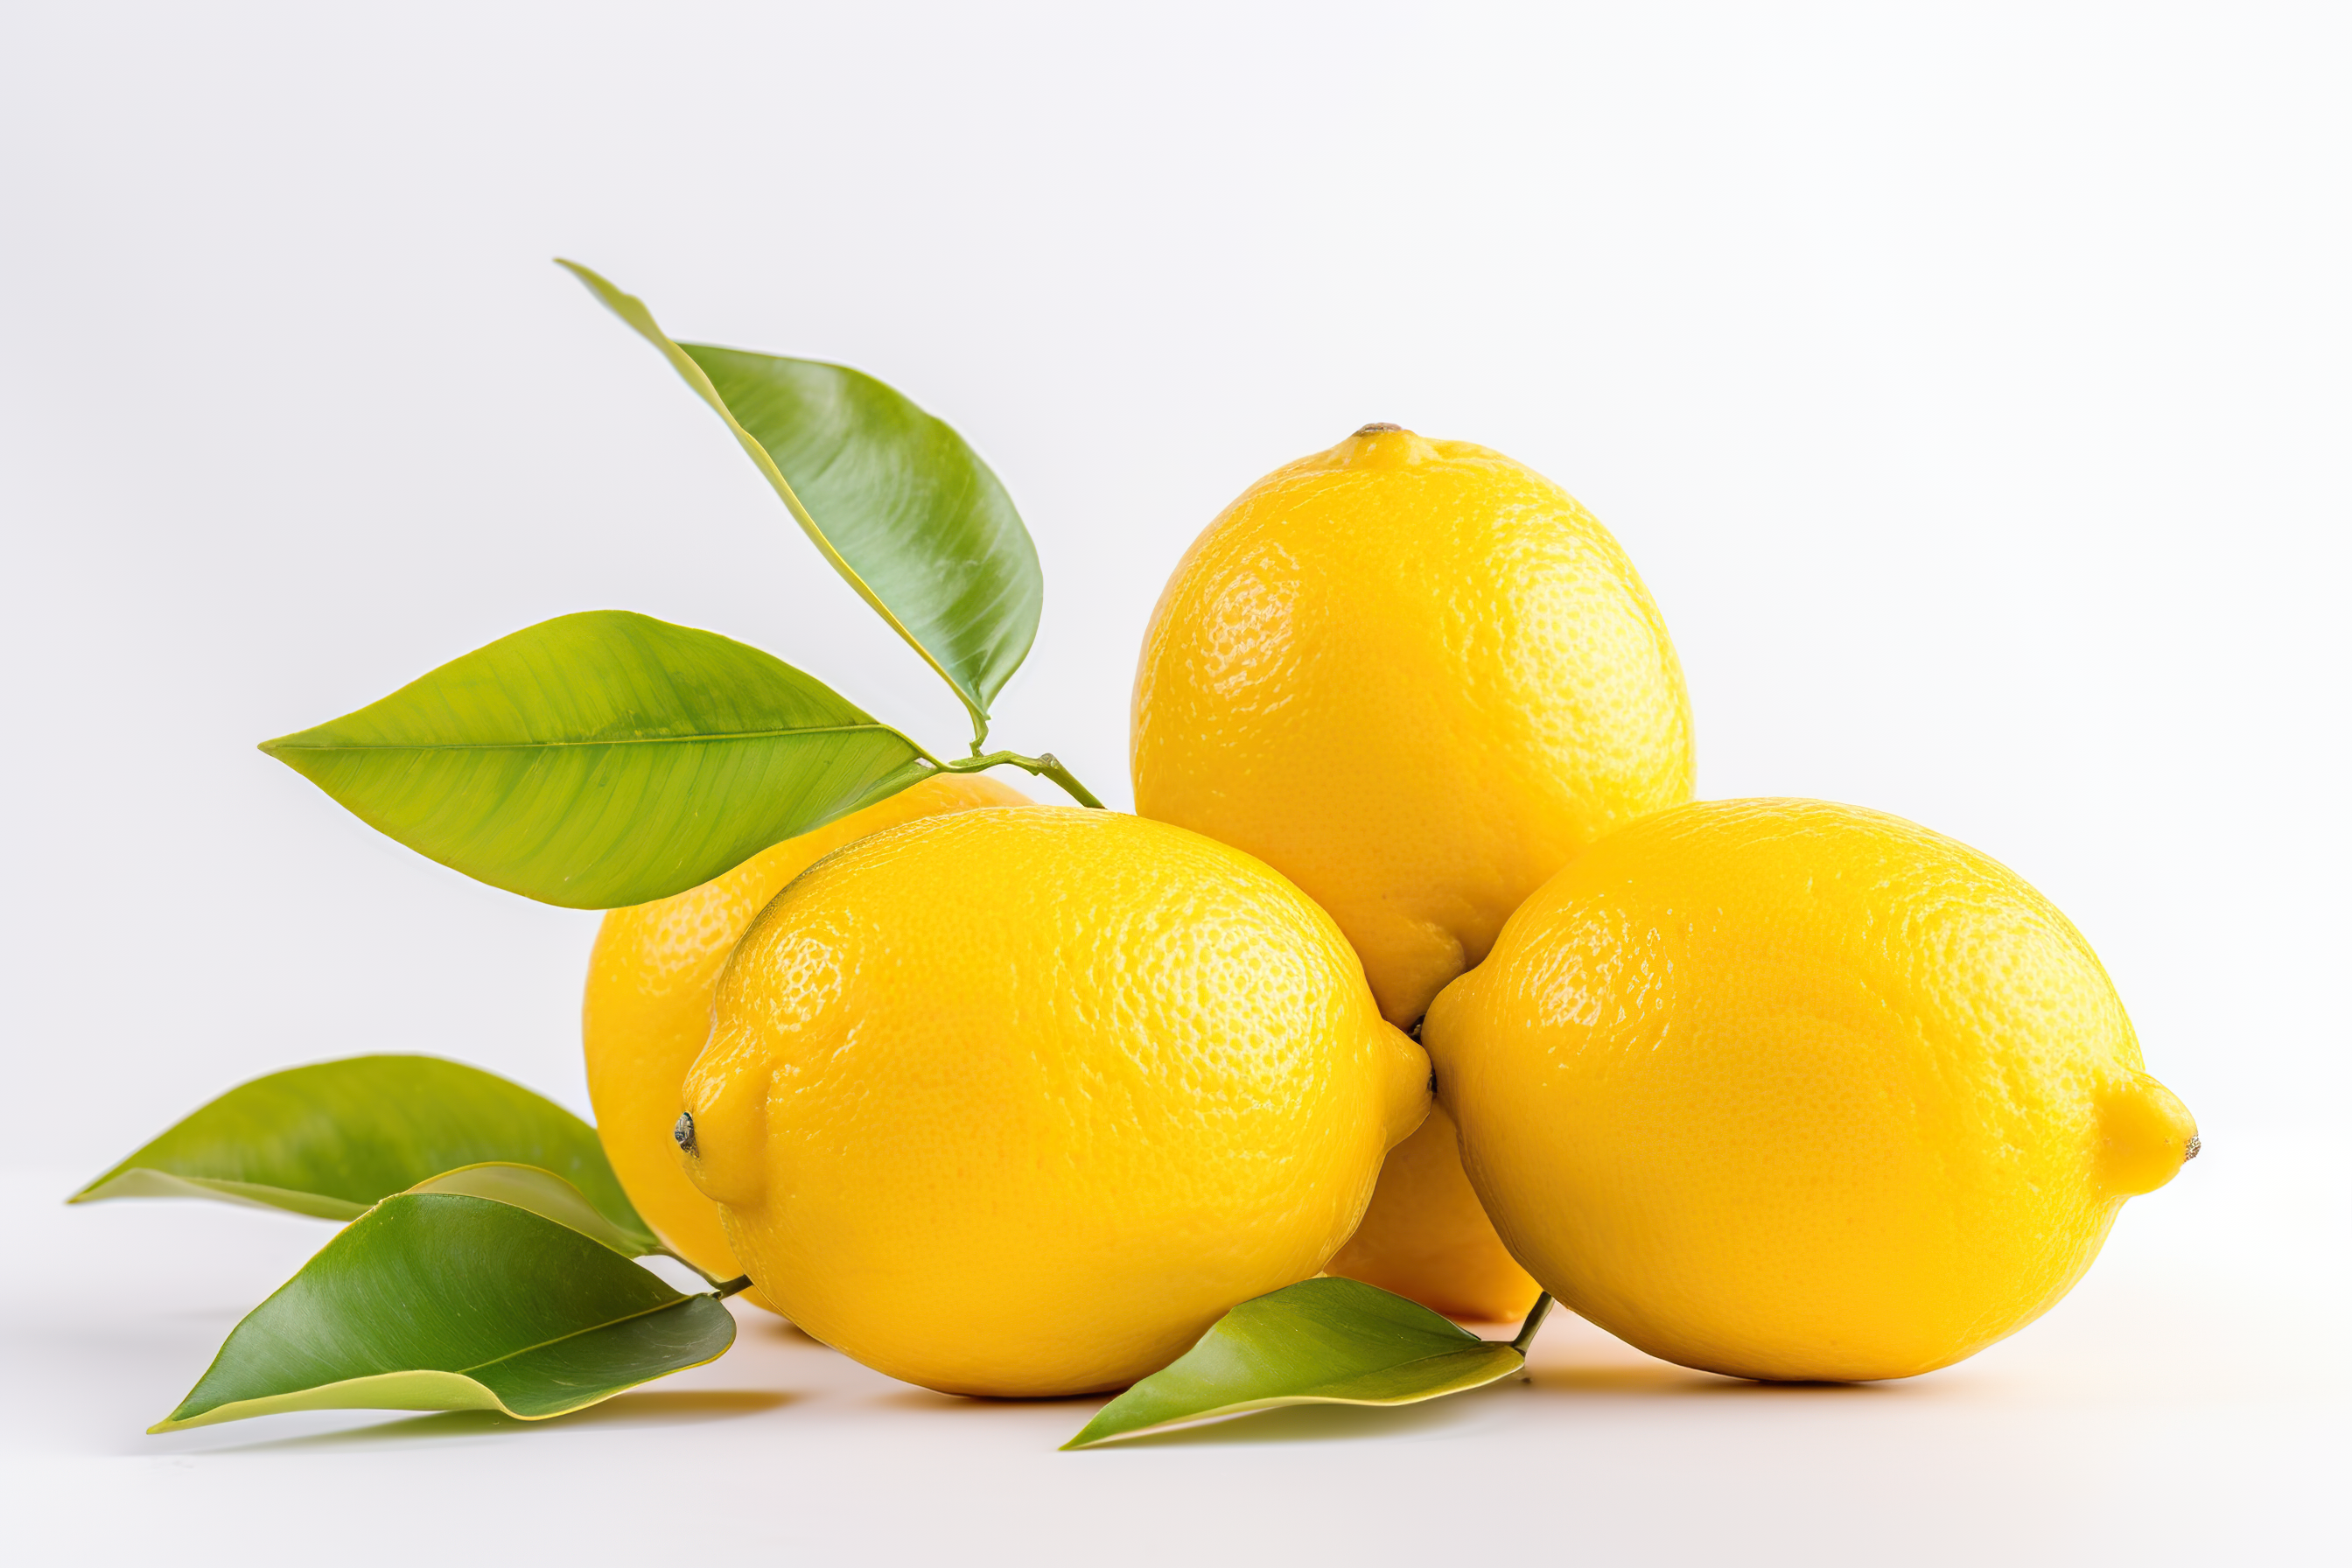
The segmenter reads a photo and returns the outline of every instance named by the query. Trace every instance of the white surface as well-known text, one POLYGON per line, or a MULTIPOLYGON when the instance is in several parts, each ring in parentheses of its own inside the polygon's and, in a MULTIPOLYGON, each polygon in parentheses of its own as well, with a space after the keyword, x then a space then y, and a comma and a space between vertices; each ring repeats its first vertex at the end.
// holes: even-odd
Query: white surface
POLYGON ((2343 1466, 2342 1258, 2314 1255, 2308 1171, 2192 1170, 2157 1227, 2154 1203, 2130 1205, 2100 1267, 2053 1315, 1958 1368, 1895 1385, 1777 1388, 1694 1373, 1652 1360, 1558 1312, 1537 1341, 1533 1378, 1400 1412, 1288 1411, 1076 1455, 1056 1452, 1098 1402, 982 1403, 931 1394, 871 1373, 745 1306, 739 1345, 719 1363, 538 1426, 480 1415, 289 1415, 152 1437, 139 1435, 193 1383, 236 1318, 325 1239, 323 1223, 195 1203, 130 1202, 65 1211, 56 1202, 79 1173, 14 1177, 1 1200, 17 1256, 43 1261, 0 1305, 0 1515, 36 1561, 272 1561, 310 1543, 352 1563, 529 1561, 1135 1563, 1273 1562, 1863 1564, 2341 1563, 2343 1466))
POLYGON ((2352 333, 2352 24, 2340 7, 1407 7, 30 5, 0 11, 0 512, 11 897, 0 913, 0 1165, 42 1170, 8 1262, 12 1533, 78 1559, 280 1545, 289 1520, 356 1524, 362 1546, 539 1532, 814 1560, 922 1539, 962 1557, 1360 1541, 1373 1557, 1431 1555, 1440 1531, 1597 1560, 2118 1559, 2181 1536, 2223 1557, 2313 1538, 2341 1408, 2314 1269, 2345 1251, 2343 979, 2352 333), (954 704, 821 566, 706 411, 545 258, 561 251, 605 269, 683 335, 847 361, 889 379, 968 433, 1009 484, 1047 563, 1045 628, 998 721, 1003 744, 1056 752, 1121 801, 1127 683, 1144 615, 1184 542, 1251 479, 1372 418, 1489 443, 1560 479, 1616 530, 1660 600, 1692 681, 1705 795, 1815 794, 1896 810, 1987 848, 2065 907, 2115 972, 2156 1070, 2200 1113, 2210 1152, 2176 1188, 2130 1205, 2111 1258, 2053 1320, 1968 1366, 1899 1391, 1684 1394, 1671 1377, 1547 1378, 1402 1423, 1279 1418, 1297 1444, 1227 1438, 1074 1461, 1045 1451, 1082 1411, 939 1405, 763 1336, 691 1384, 755 1397, 711 1405, 657 1392, 541 1432, 428 1421, 341 1439, 330 1416, 153 1440, 135 1435, 318 1233, 201 1206, 62 1213, 48 1199, 229 1083, 293 1062, 373 1049, 442 1051, 582 1104, 573 1006, 592 920, 488 891, 373 836, 251 744, 352 709, 453 655, 547 615, 619 605, 759 642, 946 745, 954 704))

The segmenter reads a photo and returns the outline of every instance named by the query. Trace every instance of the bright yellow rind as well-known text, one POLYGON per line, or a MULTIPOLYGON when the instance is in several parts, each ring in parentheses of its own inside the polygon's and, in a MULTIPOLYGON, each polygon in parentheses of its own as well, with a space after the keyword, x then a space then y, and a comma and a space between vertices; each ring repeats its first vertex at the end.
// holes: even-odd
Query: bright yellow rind
POLYGON ((866 835, 918 817, 980 806, 1029 804, 1027 795, 984 775, 938 775, 803 836, 771 847, 711 882, 668 899, 607 913, 592 952, 582 1016, 587 1077, 600 1141, 632 1205, 667 1246, 714 1279, 732 1279, 743 1272, 725 1240, 715 1209, 686 1179, 671 1131, 681 1110, 680 1084, 709 1036, 712 996, 727 956, 761 910, 797 875, 827 854, 866 835))
MULTIPOLYGON (((1484 447, 1370 426, 1331 448, 1276 470, 1243 493, 1197 540, 1167 584, 1145 637, 1134 694, 1131 760, 1137 811, 1244 848, 1282 871, 1331 912, 1360 955, 1387 1018, 1410 1027, 1445 983, 1483 958, 1511 910, 1589 841, 1620 824, 1690 798, 1693 771, 1691 721, 1680 668, 1656 606, 1613 537, 1572 498, 1532 469, 1484 447)), ((1537 1290, 1467 1196, 1451 1145, 1433 1131, 1405 1150, 1337 1272, 1351 1273, 1454 1314, 1507 1321, 1523 1313, 1537 1290)))
POLYGON ((2170 1178, 2196 1133, 2185 1107, 2145 1072, 2132 1026, 2094 952, 2065 918, 2016 875, 1969 847, 1886 815, 1811 800, 1703 802, 1655 816, 1597 841, 1516 913, 1486 963, 1442 994, 1423 1026, 1475 1188, 1513 1252, 1567 1306, 1652 1354, 1712 1372, 1781 1381, 1908 1377, 1960 1360, 2030 1321, 2062 1297, 2095 1258, 2123 1200, 2170 1178))
POLYGON ((1348 1244, 1326 1266, 1326 1273, 1351 1278, 1407 1297, 1450 1317, 1486 1321, 1517 1321, 1531 1309, 1541 1289, 1505 1249, 1462 1168, 1454 1123, 1441 1108, 1434 1108, 1418 1131, 1390 1152, 1366 1216, 1348 1244))
POLYGON ((1026 1396, 1118 1388, 1168 1363, 1235 1304, 1313 1276, 1357 1224, 1385 1150, 1416 1127, 1428 1107, 1426 1055, 1381 1017, 1357 961, 1327 914, 1261 863, 1197 835, 1106 811, 1034 806, 930 816, 869 837, 815 866, 771 904, 741 942, 719 984, 712 1039, 685 1085, 698 1145, 691 1177, 720 1206, 730 1247, 774 1304, 806 1331, 889 1375, 953 1393, 1026 1396))

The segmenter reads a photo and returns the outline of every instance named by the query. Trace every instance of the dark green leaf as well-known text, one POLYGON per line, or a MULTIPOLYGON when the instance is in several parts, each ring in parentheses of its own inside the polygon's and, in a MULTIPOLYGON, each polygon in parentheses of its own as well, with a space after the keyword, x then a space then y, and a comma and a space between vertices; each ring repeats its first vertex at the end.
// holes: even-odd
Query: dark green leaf
POLYGON ((1108 1403, 1065 1448, 1075 1448, 1148 1431, 1298 1404, 1406 1405, 1475 1388, 1511 1374, 1524 1364, 1522 1354, 1509 1343, 1484 1341, 1412 1301, 1353 1279, 1318 1277, 1245 1302, 1229 1311, 1186 1354, 1108 1403))
POLYGON ((263 746, 372 826, 432 858, 488 883, 563 907, 605 909, 650 901, 700 885, 764 848, 878 799, 934 770, 919 748, 814 679, 761 651, 722 637, 622 611, 569 615, 523 629, 443 666, 365 709, 263 746))
POLYGON ((593 1130, 564 1109, 506 1079, 463 1064, 425 1056, 381 1055, 341 1059, 275 1073, 236 1088, 191 1114, 78 1193, 69 1202, 132 1196, 199 1196, 257 1204, 337 1220, 352 1220, 378 1201, 445 1173, 494 1161, 538 1167, 563 1179, 619 1234, 645 1240, 641 1252, 657 1249, 612 1172, 593 1130))
POLYGON ((1042 575, 1033 542, 1000 481, 954 430, 881 382, 842 366, 671 341, 642 303, 584 267, 564 261, 598 299, 654 345, 725 422, 811 540, 844 579, 953 688, 972 716, 976 738, 984 736, 989 706, 1024 659, 1034 639, 1043 603, 1042 575))
POLYGON ((292 1279, 237 1325, 202 1379, 170 1416, 149 1430, 160 1432, 278 1412, 338 1408, 421 1410, 492 1409, 526 1419, 541 1419, 594 1404, 640 1382, 716 1359, 733 1342, 734 1320, 714 1295, 680 1296, 648 1271, 573 1230, 509 1204, 446 1192, 393 1196, 342 1230, 292 1279))

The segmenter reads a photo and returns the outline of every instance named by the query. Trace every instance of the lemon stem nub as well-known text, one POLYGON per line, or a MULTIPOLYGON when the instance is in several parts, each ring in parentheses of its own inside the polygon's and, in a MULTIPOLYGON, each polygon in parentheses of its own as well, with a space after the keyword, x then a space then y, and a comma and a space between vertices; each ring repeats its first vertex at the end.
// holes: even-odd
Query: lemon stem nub
POLYGON ((1375 422, 1361 426, 1354 434, 1358 437, 1381 433, 1398 431, 1404 428, 1397 424, 1383 422, 1375 422))
POLYGON ((2201 1137, 2192 1136, 2186 1141, 2182 1160, 2183 1164, 2197 1158, 2201 1149, 2201 1137))
POLYGON ((673 1137, 682 1151, 690 1155, 698 1152, 695 1135, 695 1127, 690 1112, 681 1112, 673 1128, 673 1137))

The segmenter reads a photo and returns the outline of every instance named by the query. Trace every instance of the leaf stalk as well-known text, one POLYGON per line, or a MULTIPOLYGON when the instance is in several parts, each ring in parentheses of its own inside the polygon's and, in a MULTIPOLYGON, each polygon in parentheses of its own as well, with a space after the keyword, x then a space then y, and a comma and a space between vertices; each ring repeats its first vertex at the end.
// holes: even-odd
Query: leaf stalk
POLYGON ((1050 752, 1033 758, 1006 750, 937 763, 942 772, 956 773, 978 773, 999 765, 1012 765, 1053 781, 1082 806, 1104 810, 1103 803, 1050 752))
POLYGON ((1538 1296, 1518 1333, 1511 1342, 1511 1347, 1525 1358, 1540 1326, 1553 1305, 1554 1299, 1549 1291, 1543 1291, 1538 1296))

